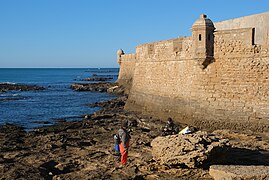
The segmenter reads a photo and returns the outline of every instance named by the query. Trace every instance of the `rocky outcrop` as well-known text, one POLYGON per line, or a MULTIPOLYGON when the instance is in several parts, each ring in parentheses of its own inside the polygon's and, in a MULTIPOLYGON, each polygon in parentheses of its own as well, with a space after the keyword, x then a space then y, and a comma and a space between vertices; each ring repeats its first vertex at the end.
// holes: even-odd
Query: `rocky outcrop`
POLYGON ((171 165, 184 165, 190 168, 200 167, 207 161, 211 158, 212 155, 222 152, 228 144, 228 140, 215 135, 206 133, 206 132, 199 131, 193 134, 177 135, 172 135, 164 137, 158 137, 154 139, 151 143, 152 147, 152 152, 154 159, 158 161, 160 164, 171 165))
POLYGON ((114 111, 115 112, 119 112, 117 111, 123 110, 125 103, 127 99, 127 98, 128 97, 125 96, 121 97, 114 99, 106 101, 96 102, 92 104, 87 105, 93 108, 95 107, 99 107, 104 109, 103 110, 109 109, 114 111))
POLYGON ((73 90, 78 91, 86 91, 103 92, 107 92, 108 89, 116 85, 113 83, 108 83, 100 82, 102 83, 97 83, 81 84, 72 84, 71 87, 73 90))
POLYGON ((95 77, 93 78, 86 78, 81 81, 108 81, 114 79, 110 77, 95 77))
POLYGON ((0 92, 5 92, 11 90, 26 91, 40 90, 44 90, 46 88, 35 85, 18 84, 11 84, 7 83, 3 83, 1 84, 0 85, 0 92))
POLYGON ((106 92, 111 93, 117 95, 121 95, 126 94, 125 89, 124 87, 120 86, 119 87, 116 83, 106 82, 100 82, 98 83, 80 84, 72 84, 71 87, 73 90, 78 91, 85 91, 102 92, 106 92))
POLYGON ((230 180, 234 179, 247 180, 260 180, 269 179, 269 166, 249 166, 231 165, 214 165, 210 167, 209 173, 214 179, 215 180, 230 180))

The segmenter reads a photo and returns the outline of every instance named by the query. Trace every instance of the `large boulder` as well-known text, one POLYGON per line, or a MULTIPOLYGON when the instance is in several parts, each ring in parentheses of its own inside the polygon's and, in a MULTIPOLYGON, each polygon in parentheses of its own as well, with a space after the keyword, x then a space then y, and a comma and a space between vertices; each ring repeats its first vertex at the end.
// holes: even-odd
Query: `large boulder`
POLYGON ((212 134, 208 134, 207 132, 198 131, 198 132, 190 134, 184 134, 186 135, 181 134, 155 138, 151 143, 152 149, 152 154, 155 160, 157 160, 160 164, 171 165, 185 165, 191 168, 199 167, 208 160, 213 155, 220 153, 225 150, 228 145, 228 139, 224 139, 220 136, 212 134))

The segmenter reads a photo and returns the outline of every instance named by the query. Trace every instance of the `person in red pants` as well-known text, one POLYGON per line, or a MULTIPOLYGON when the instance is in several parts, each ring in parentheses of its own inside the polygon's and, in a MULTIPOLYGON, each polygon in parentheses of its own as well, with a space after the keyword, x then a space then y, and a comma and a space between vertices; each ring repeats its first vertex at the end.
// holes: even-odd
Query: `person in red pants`
POLYGON ((128 121, 124 120, 123 120, 121 124, 121 128, 118 130, 118 134, 120 139, 120 143, 119 145, 121 156, 121 165, 125 165, 127 162, 128 154, 128 150, 131 136, 130 135, 127 129, 128 127, 128 121))

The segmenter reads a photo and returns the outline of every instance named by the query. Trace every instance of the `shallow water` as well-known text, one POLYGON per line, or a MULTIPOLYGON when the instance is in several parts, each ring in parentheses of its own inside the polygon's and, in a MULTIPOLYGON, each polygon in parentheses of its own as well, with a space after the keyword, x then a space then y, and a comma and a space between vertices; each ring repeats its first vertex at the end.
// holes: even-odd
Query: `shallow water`
POLYGON ((21 125, 27 129, 31 129, 40 126, 44 126, 44 121, 46 125, 54 124, 56 119, 66 118, 72 120, 77 120, 79 116, 95 112, 99 108, 91 108, 84 105, 113 98, 114 96, 106 93, 90 92, 76 92, 70 89, 70 85, 73 83, 89 83, 87 82, 78 80, 89 77, 93 74, 102 75, 112 75, 113 79, 110 81, 116 81, 119 69, 117 68, 103 68, 99 69, 95 68, 91 69, 45 69, 36 68, 18 69, 15 68, 5 69, 0 68, 0 83, 18 83, 36 85, 45 87, 45 90, 37 91, 9 91, 4 93, 0 93, 0 124, 10 123, 14 124, 21 125))

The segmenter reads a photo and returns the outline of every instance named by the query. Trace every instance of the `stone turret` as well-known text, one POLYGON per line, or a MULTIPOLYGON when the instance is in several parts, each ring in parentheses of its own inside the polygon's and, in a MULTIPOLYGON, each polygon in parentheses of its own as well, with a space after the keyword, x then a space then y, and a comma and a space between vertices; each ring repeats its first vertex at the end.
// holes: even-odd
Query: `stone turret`
POLYGON ((193 24, 192 28, 192 32, 193 50, 193 54, 194 58, 210 58, 214 56, 214 35, 213 35, 215 28, 213 22, 209 19, 208 19, 206 15, 202 14, 198 20, 193 24))
POLYGON ((124 51, 121 49, 120 48, 117 52, 118 63, 121 64, 121 56, 124 55, 124 51))

